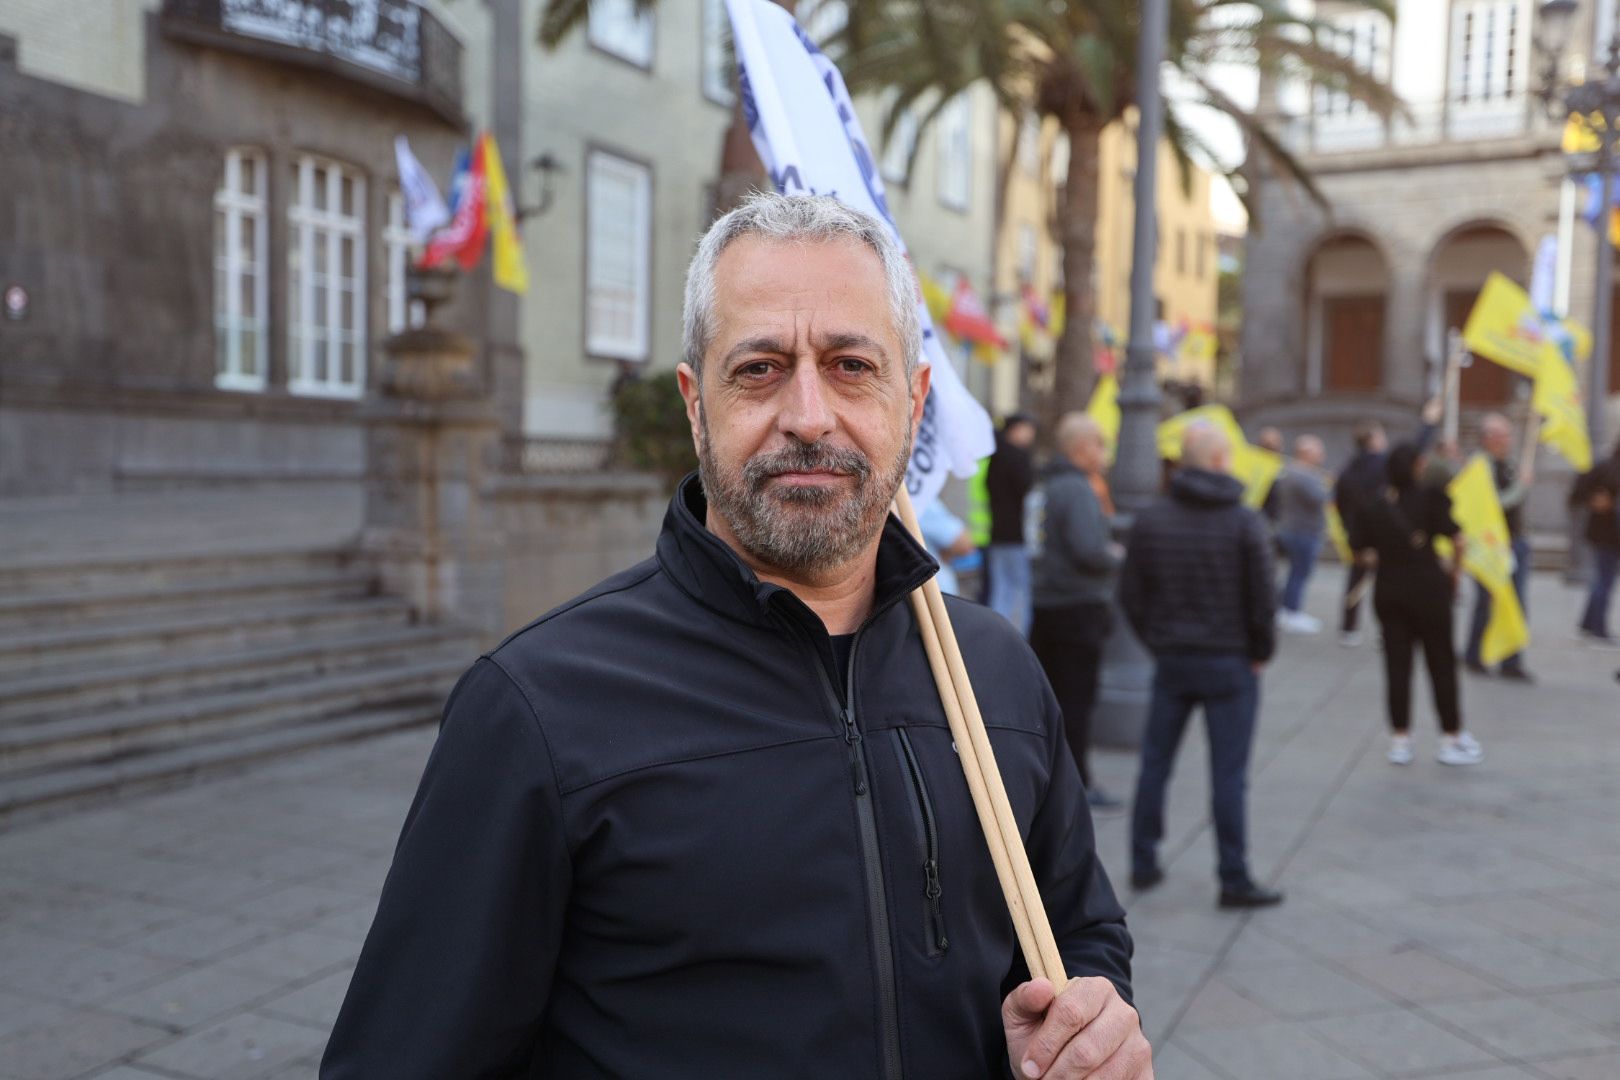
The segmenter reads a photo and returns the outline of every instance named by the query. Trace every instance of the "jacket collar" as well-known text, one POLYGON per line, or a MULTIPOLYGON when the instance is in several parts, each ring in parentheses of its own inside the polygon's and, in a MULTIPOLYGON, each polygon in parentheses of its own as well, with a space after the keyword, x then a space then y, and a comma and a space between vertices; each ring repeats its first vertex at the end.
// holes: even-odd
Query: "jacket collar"
MULTIPOLYGON (((784 587, 761 581, 727 544, 705 526, 707 505, 697 472, 682 479, 670 503, 657 544, 657 560, 679 587, 700 603, 721 614, 754 625, 771 625, 773 609, 792 611, 798 618, 813 617, 806 605, 784 587)), ((869 621, 896 603, 938 571, 937 563, 892 514, 887 516, 878 550, 873 611, 869 621)))

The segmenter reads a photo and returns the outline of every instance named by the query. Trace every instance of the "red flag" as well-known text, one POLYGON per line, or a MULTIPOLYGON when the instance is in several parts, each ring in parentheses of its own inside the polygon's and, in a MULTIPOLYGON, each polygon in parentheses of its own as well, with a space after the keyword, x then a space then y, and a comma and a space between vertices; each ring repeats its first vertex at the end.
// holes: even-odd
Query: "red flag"
POLYGON ((998 348, 1006 348, 1007 342, 1000 335, 968 281, 967 276, 958 276, 952 299, 952 306, 944 322, 944 329, 957 339, 979 345, 992 345, 998 348))
POLYGON ((481 139, 474 151, 463 189, 450 223, 435 234, 426 247, 420 262, 424 268, 431 268, 454 256, 465 271, 476 266, 482 255, 487 239, 486 204, 486 171, 484 145, 481 139))

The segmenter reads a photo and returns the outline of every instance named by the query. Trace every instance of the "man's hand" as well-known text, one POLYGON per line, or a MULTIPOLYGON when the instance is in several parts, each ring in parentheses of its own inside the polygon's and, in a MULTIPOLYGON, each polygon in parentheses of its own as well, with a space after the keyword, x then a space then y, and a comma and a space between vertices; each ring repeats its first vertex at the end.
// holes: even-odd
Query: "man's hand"
POLYGON ((1074 978, 1060 996, 1055 996, 1051 982, 1043 978, 1020 984, 1004 1001, 1002 1013, 1010 1063, 1016 1076, 1054 1080, 1153 1080, 1150 1045, 1142 1033, 1138 1013, 1122 999, 1114 985, 1104 977, 1074 978))

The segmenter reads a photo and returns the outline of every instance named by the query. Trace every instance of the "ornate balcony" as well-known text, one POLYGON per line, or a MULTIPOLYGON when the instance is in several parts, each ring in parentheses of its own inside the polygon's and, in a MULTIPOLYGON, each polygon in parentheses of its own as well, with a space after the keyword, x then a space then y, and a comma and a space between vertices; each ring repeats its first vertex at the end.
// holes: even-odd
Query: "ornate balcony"
POLYGON ((462 122, 462 45, 436 17, 415 0, 163 0, 162 25, 169 36, 278 61, 319 69, 424 105, 455 125, 462 122))

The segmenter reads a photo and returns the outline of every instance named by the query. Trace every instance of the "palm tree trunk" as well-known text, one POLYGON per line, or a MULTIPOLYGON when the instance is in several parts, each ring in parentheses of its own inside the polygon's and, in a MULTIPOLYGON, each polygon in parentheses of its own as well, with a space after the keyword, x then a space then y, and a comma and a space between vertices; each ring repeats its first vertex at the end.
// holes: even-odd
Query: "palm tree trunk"
POLYGON ((1043 434, 1049 437, 1063 414, 1085 408, 1094 382, 1092 339, 1095 312, 1094 259, 1099 201, 1099 166, 1101 123, 1093 114, 1078 112, 1064 119, 1064 129, 1070 144, 1065 186, 1058 204, 1058 224, 1064 278, 1065 320, 1055 354, 1053 387, 1043 412, 1043 434))

